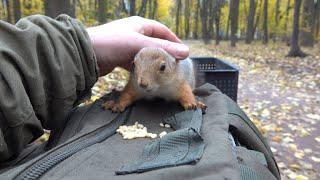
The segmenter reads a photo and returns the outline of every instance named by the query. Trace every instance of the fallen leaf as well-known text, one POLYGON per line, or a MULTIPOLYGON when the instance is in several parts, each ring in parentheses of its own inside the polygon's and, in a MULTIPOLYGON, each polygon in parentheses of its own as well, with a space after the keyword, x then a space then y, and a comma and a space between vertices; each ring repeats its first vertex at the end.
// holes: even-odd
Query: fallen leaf
POLYGON ((300 170, 301 168, 301 166, 297 164, 290 164, 289 167, 294 170, 300 170))
POLYGON ((301 162, 301 164, 304 169, 309 169, 307 170, 313 169, 313 165, 312 164, 303 162, 302 164, 301 162))
POLYGON ((316 162, 319 163, 320 162, 320 158, 313 156, 312 155, 311 159, 316 162))
POLYGON ((286 137, 282 140, 287 143, 294 142, 294 140, 293 139, 289 137, 286 137))
POLYGON ((297 175, 295 178, 295 180, 308 180, 309 178, 305 176, 301 175, 297 175))
POLYGON ((286 167, 286 165, 282 162, 278 162, 277 164, 280 169, 282 169, 286 167))
POLYGON ((280 142, 282 138, 280 136, 276 135, 277 136, 273 136, 271 139, 271 140, 276 142, 280 142))
POLYGON ((296 158, 301 159, 303 158, 305 154, 303 153, 305 152, 301 151, 299 152, 295 152, 294 155, 296 158))
POLYGON ((295 172, 291 171, 288 175, 288 176, 290 179, 294 179, 298 176, 297 175, 295 172))
POLYGON ((320 120, 320 115, 316 114, 307 114, 306 116, 309 118, 317 120, 320 120))
POLYGON ((309 154, 313 152, 312 149, 308 148, 307 148, 303 150, 305 153, 309 154))

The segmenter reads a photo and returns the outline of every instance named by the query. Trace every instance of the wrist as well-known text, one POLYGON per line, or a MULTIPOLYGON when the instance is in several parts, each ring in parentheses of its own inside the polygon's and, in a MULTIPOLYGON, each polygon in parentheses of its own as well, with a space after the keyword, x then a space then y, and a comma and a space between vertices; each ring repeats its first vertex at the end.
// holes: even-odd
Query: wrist
POLYGON ((86 29, 88 34, 96 57, 97 63, 99 70, 99 76, 103 76, 111 72, 115 67, 114 63, 113 63, 109 60, 111 59, 107 57, 108 53, 105 51, 107 51, 106 47, 108 47, 104 42, 101 37, 99 37, 97 32, 95 29, 95 27, 91 27, 86 29))

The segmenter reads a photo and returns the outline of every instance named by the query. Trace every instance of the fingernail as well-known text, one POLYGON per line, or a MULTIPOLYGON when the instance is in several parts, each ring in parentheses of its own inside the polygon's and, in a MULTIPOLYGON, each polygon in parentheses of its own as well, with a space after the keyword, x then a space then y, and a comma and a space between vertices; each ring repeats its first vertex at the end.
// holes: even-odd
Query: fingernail
POLYGON ((176 48, 177 48, 176 53, 176 58, 180 59, 184 59, 184 58, 188 57, 189 53, 189 47, 183 44, 178 44, 176 48))

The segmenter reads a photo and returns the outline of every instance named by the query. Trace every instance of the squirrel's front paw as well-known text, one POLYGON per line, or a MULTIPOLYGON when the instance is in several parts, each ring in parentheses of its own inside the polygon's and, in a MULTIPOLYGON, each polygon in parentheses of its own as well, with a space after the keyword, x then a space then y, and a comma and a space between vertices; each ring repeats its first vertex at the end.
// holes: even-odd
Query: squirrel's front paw
POLYGON ((207 108, 207 107, 203 102, 199 101, 197 103, 197 107, 203 109, 201 110, 206 110, 207 108))
POLYGON ((203 110, 206 110, 207 108, 207 106, 203 103, 199 101, 197 102, 187 102, 182 104, 182 106, 183 106, 185 110, 190 110, 200 108, 203 110))
POLYGON ((185 110, 189 110, 196 109, 197 108, 197 104, 194 102, 185 102, 187 103, 183 103, 182 106, 183 106, 185 110))
POLYGON ((112 100, 106 102, 101 106, 105 108, 103 109, 110 109, 113 113, 122 112, 125 110, 126 106, 125 106, 122 104, 118 102, 119 103, 117 103, 112 100))
POLYGON ((112 100, 108 101, 102 104, 102 107, 107 110, 107 109, 111 109, 114 105, 116 103, 112 100))

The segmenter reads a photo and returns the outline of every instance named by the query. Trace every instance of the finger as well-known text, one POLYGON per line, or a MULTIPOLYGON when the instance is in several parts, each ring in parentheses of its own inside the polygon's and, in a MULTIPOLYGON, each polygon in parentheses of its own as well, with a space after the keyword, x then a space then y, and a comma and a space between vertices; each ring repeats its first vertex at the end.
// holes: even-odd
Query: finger
POLYGON ((187 58, 189 54, 189 50, 188 46, 185 45, 180 43, 172 42, 170 41, 157 38, 154 38, 141 35, 141 38, 137 38, 139 39, 136 41, 141 41, 134 43, 137 45, 138 43, 139 47, 138 48, 139 50, 145 47, 157 47, 162 48, 177 59, 179 60, 187 58))
POLYGON ((146 25, 143 25, 143 26, 140 32, 141 33, 147 36, 158 38, 174 42, 181 43, 183 42, 166 26, 157 21, 148 19, 145 19, 146 23, 146 25))

